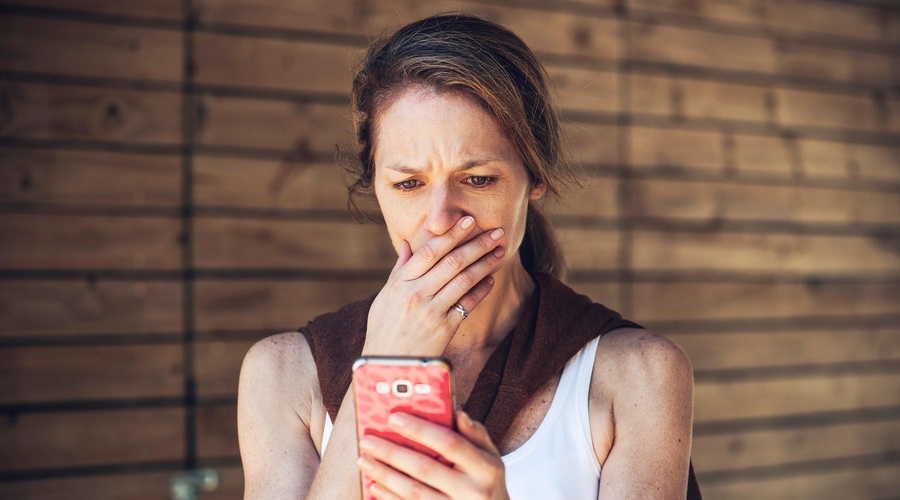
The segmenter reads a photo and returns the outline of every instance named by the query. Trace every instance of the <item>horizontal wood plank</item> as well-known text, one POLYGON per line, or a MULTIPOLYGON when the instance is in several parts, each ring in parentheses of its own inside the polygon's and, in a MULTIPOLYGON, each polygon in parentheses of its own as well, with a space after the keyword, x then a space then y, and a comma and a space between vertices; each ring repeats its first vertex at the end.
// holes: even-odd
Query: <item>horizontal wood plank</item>
POLYGON ((6 418, 0 420, 0 446, 5 451, 0 457, 0 471, 23 471, 46 468, 58 468, 126 464, 181 459, 184 451, 184 410, 180 408, 161 408, 157 409, 135 409, 24 413, 12 419, 6 418))
POLYGON ((666 336, 680 345, 690 357, 694 369, 707 371, 714 370, 826 364, 857 363, 900 360, 900 329, 888 326, 877 328, 834 330, 799 330, 728 332, 692 332, 667 334, 666 336))
POLYGON ((816 224, 844 224, 849 227, 858 224, 900 224, 900 197, 896 193, 788 186, 772 186, 733 184, 721 182, 694 182, 654 179, 627 181, 631 198, 632 214, 639 217, 667 218, 711 223, 725 221, 761 220, 816 224))
POLYGON ((372 224, 359 224, 352 221, 344 222, 293 221, 200 217, 195 219, 194 230, 195 243, 194 254, 196 266, 202 268, 233 268, 252 269, 257 268, 346 269, 390 270, 397 258, 383 226, 372 224))
POLYGON ((631 0, 630 5, 637 9, 653 12, 681 14, 700 17, 723 23, 733 23, 767 31, 774 29, 813 35, 828 35, 886 42, 897 41, 900 34, 900 17, 895 12, 882 10, 873 5, 826 2, 811 0, 796 0, 789 2, 781 2, 773 0, 758 0, 734 2, 723 2, 715 0, 701 0, 686 2, 675 0, 631 0))
POLYGON ((583 184, 582 188, 572 186, 571 190, 562 194, 559 201, 548 201, 542 208, 545 213, 557 216, 591 217, 595 218, 614 219, 619 215, 619 199, 618 192, 620 181, 613 177, 585 176, 582 180, 583 184))
POLYGON ((181 230, 181 219, 163 217, 85 216, 37 214, 16 214, 4 216, 0 221, 0 240, 4 241, 4 249, 0 256, 0 268, 14 269, 31 268, 56 269, 89 268, 174 269, 180 267, 180 250, 179 237, 181 230))
POLYGON ((575 270, 598 270, 613 269, 618 267, 618 256, 620 241, 619 232, 615 230, 597 229, 590 229, 578 227, 559 227, 554 230, 560 241, 568 269, 575 270))
POLYGON ((702 472, 698 471, 698 477, 704 496, 711 498, 726 498, 730 500, 747 500, 763 498, 775 500, 791 500, 799 498, 893 498, 900 489, 900 466, 893 461, 879 465, 859 466, 850 465, 840 470, 825 469, 820 472, 801 473, 766 477, 758 479, 747 479, 711 484, 704 484, 702 472))
POLYGON ((24 16, 4 15, 0 17, 0 70, 20 72, 128 79, 146 81, 181 81, 183 73, 183 35, 180 31, 128 26, 113 26, 86 22, 24 16), (62 52, 66 57, 59 57, 62 52))
POLYGON ((792 429, 762 430, 730 434, 694 435, 692 445, 692 454, 696 468, 705 472, 745 469, 755 467, 775 467, 787 464, 840 459, 848 457, 872 455, 893 451, 900 451, 900 421, 890 421, 845 423, 823 426, 814 426, 792 429))
POLYGON ((591 70, 554 65, 547 65, 546 67, 556 94, 557 101, 560 107, 566 110, 600 113, 614 113, 620 111, 621 107, 619 100, 619 81, 620 77, 615 71, 605 71, 591 70))
POLYGON ((636 270, 724 271, 742 273, 778 273, 782 275, 849 275, 880 277, 886 274, 895 274, 900 267, 900 255, 895 250, 897 237, 889 234, 868 237, 862 236, 831 236, 766 233, 742 233, 721 231, 703 232, 659 231, 639 230, 634 233, 633 265, 636 270))
POLYGON ((664 166, 670 169, 679 168, 688 168, 704 171, 723 172, 726 161, 723 135, 717 132, 639 127, 632 127, 629 136, 629 148, 631 152, 631 164, 637 166, 664 166))
POLYGON ((237 410, 236 405, 230 404, 228 405, 202 405, 197 408, 197 451, 199 459, 205 459, 223 457, 236 457, 240 455, 238 443, 237 422, 237 410))
POLYGON ((843 82, 856 82, 884 85, 892 85, 891 58, 888 54, 874 54, 796 42, 778 41, 756 36, 708 31, 653 23, 634 22, 629 24, 634 57, 639 60, 681 65, 777 75, 806 77, 843 82))
POLYGON ((212 334, 234 330, 265 331, 293 331, 318 315, 335 310, 350 302, 363 299, 379 291, 384 281, 304 281, 272 280, 210 280, 200 279, 195 282, 195 327, 197 331, 212 334))
POLYGON ((574 289, 578 293, 589 296, 595 302, 600 303, 614 310, 619 311, 622 306, 620 300, 620 289, 622 285, 618 283, 568 282, 567 285, 574 289))
POLYGON ((196 83, 279 90, 323 92, 349 94, 352 77, 351 71, 357 60, 363 56, 363 51, 359 48, 320 43, 206 33, 197 33, 194 38, 194 54, 196 61, 196 83))
POLYGON ((201 118, 195 125, 195 141, 202 146, 216 146, 273 149, 283 151, 286 156, 291 155, 295 158, 304 159, 313 154, 333 156, 336 144, 345 152, 351 152, 352 126, 348 113, 349 105, 292 102, 287 100, 266 100, 200 95, 196 98, 201 118))
MULTIPOLYGON (((341 165, 330 163, 301 163, 289 160, 262 160, 199 155, 194 158, 193 169, 193 201, 199 206, 289 210, 331 210, 342 211, 347 209, 347 190, 345 186, 345 175, 341 165)), ((365 208, 374 209, 374 203, 367 203, 365 208)))
POLYGON ((568 12, 536 10, 512 5, 494 5, 477 1, 443 0, 421 3, 413 3, 397 0, 372 3, 364 8, 349 4, 334 5, 323 0, 297 3, 286 3, 275 0, 264 0, 250 5, 238 0, 198 0, 197 7, 202 21, 212 23, 223 23, 306 30, 370 37, 391 32, 402 25, 433 14, 449 11, 465 11, 481 15, 506 25, 524 39, 535 51, 547 54, 573 55, 595 58, 613 59, 619 56, 620 44, 617 34, 617 21, 568 12))
POLYGON ((851 411, 871 408, 895 406, 900 404, 900 377, 895 373, 850 373, 834 375, 813 375, 774 379, 727 381, 702 381, 695 384, 695 404, 694 419, 695 423, 752 418, 770 418, 783 416, 838 411, 851 411))
POLYGON ((900 285, 888 284, 796 283, 730 283, 698 282, 694 283, 638 282, 633 285, 634 295, 634 319, 639 322, 656 322, 680 320, 787 319, 801 317, 856 316, 900 313, 900 285))
POLYGON ((879 110, 879 103, 870 96, 834 94, 784 88, 777 88, 773 90, 775 98, 775 112, 778 122, 787 126, 810 126, 843 129, 857 129, 875 132, 890 132, 890 125, 879 110))
POLYGON ((177 207, 181 200, 181 159, 173 155, 147 155, 109 152, 15 148, 0 148, 0 203, 16 203, 55 204, 71 206, 177 207))
POLYGON ((169 500, 169 477, 177 471, 173 470, 166 472, 149 472, 104 474, 85 476, 77 476, 0 482, 0 497, 13 499, 68 500, 81 500, 88 498, 95 500, 169 500))
POLYGON ((629 78, 629 87, 630 109, 633 113, 660 115, 680 118, 731 120, 762 123, 769 122, 771 118, 767 103, 767 97, 772 91, 765 87, 662 75, 632 74, 629 78))
POLYGON ((74 280, 0 280, 0 338, 16 338, 25 339, 52 336, 65 337, 96 334, 112 334, 126 336, 139 333, 169 333, 181 331, 182 325, 183 285, 178 282, 126 281, 98 279, 74 280))
POLYGON ((194 367, 197 384, 197 394, 199 398, 230 397, 236 397, 241 365, 247 352, 256 340, 242 341, 204 341, 196 342, 194 348, 194 367))
POLYGON ((179 20, 183 18, 182 4, 181 0, 131 0, 127 2, 123 2, 116 0, 0 0, 0 4, 47 8, 81 12, 114 15, 123 15, 154 19, 179 20))
POLYGON ((0 98, 6 107, 0 123, 0 137, 48 140, 83 140, 150 145, 175 145, 181 143, 181 96, 176 92, 83 87, 79 86, 35 83, 3 82, 0 86, 0 98))
POLYGON ((178 397, 183 393, 184 361, 183 347, 179 344, 149 344, 143 345, 5 347, 0 351, 0 404, 17 404, 50 402, 149 398, 156 397, 178 397))

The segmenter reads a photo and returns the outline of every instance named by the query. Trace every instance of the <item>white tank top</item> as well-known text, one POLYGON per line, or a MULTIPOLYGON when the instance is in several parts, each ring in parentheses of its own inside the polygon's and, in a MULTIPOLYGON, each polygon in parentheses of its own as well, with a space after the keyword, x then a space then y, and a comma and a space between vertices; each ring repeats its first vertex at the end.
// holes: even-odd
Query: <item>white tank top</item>
MULTIPOLYGON (((600 465, 593 449, 589 421, 589 390, 595 355, 600 336, 589 343, 570 360, 564 368, 551 405, 545 417, 533 435, 517 449, 501 457, 505 465, 507 489, 511 500, 539 499, 554 500, 596 500, 599 492, 600 465)), ((333 427, 330 417, 327 412, 321 454, 325 452, 333 427)))

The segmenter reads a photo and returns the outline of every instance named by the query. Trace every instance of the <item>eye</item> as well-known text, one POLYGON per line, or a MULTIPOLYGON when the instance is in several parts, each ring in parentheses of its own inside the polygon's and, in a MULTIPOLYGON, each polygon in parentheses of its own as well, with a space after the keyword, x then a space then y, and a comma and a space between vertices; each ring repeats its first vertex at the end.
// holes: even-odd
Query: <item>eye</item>
POLYGON ((495 177, 485 176, 471 176, 466 178, 466 182, 476 188, 484 188, 490 185, 495 181, 495 177))
POLYGON ((394 184, 395 189, 396 188, 404 191, 408 191, 414 189, 419 186, 419 181, 414 179, 410 179, 394 184))

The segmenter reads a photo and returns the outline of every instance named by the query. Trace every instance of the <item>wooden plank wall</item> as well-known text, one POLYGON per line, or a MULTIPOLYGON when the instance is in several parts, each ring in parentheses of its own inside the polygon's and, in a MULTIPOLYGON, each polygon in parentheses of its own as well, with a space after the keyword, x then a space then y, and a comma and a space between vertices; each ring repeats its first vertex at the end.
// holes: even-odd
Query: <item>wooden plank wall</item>
POLYGON ((354 224, 346 214, 340 175, 332 163, 335 144, 349 148, 348 92, 351 67, 372 35, 429 13, 458 9, 480 13, 510 26, 538 51, 554 78, 577 157, 589 174, 587 190, 552 212, 571 264, 573 286, 681 344, 691 356, 696 376, 694 463, 708 499, 889 498, 900 492, 900 67, 900 9, 832 1, 526 0, 351 1, 347 0, 0 0, 0 485, 1 498, 76 499, 167 498, 167 476, 181 468, 216 467, 224 483, 210 498, 239 498, 242 485, 234 419, 237 376, 243 355, 254 340, 293 329, 313 316, 375 291, 394 258, 381 226, 354 224))

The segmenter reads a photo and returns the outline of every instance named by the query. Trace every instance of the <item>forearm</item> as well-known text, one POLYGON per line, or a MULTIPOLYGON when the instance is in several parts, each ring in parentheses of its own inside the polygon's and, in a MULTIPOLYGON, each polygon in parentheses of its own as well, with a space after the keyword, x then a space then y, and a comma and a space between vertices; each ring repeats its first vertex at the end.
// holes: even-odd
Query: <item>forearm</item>
POLYGON ((325 453, 310 489, 307 499, 312 500, 349 499, 361 497, 360 474, 357 465, 358 452, 355 425, 355 406, 352 395, 352 388, 345 395, 340 411, 335 420, 332 433, 325 453))

